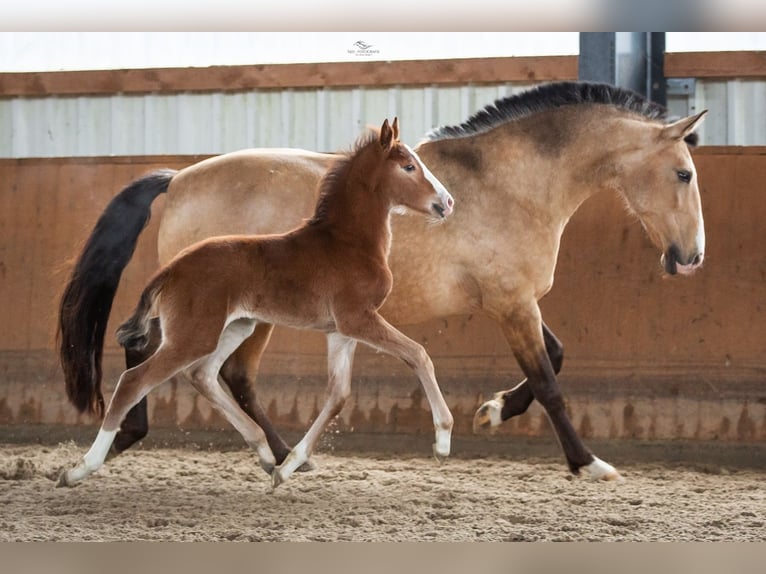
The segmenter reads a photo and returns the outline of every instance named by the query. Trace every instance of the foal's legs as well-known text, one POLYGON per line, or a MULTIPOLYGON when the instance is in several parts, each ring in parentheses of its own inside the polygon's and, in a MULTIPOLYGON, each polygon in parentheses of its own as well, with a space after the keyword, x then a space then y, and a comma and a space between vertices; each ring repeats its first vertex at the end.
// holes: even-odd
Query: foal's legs
POLYGON ((78 465, 62 474, 59 479, 58 486, 70 486, 83 479, 100 468, 103 464, 125 415, 132 408, 154 388, 187 366, 203 353, 195 354, 195 348, 162 345, 154 355, 139 365, 127 370, 121 375, 106 411, 100 430, 92 446, 78 465))
POLYGON ((116 387, 95 442, 77 466, 63 473, 59 480, 59 486, 70 486, 102 467, 120 425, 128 411, 159 384, 183 371, 187 371, 194 385, 225 414, 250 445, 257 450, 262 467, 270 472, 275 462, 262 431, 219 386, 216 379, 221 365, 225 359, 253 330, 254 320, 236 320, 226 327, 220 337, 215 351, 211 354, 204 350, 204 344, 186 339, 175 344, 161 345, 155 354, 139 365, 123 373, 116 387))
POLYGON ((339 413, 350 393, 352 364, 357 341, 338 333, 331 333, 327 335, 328 355, 328 397, 321 411, 307 432, 280 466, 275 469, 271 479, 274 488, 286 480, 302 465, 307 461, 319 438, 329 422, 339 413))
POLYGON ((216 350, 187 369, 185 373, 195 388, 238 430, 250 447, 258 453, 260 465, 267 473, 271 473, 275 465, 275 460, 263 430, 240 407, 234 399, 223 390, 217 379, 222 364, 253 332, 255 321, 251 319, 239 319, 230 323, 221 334, 216 350))
MULTIPOLYGON (((117 455, 145 437, 148 431, 147 398, 143 397, 137 404, 128 411, 113 442, 110 452, 111 456, 117 455)), ((151 324, 148 345, 142 349, 135 349, 125 348, 126 370, 139 365, 151 356, 157 349, 161 341, 160 321, 156 318, 151 320, 151 324)))
MULTIPOLYGON (((273 331, 273 325, 259 322, 254 331, 226 361, 221 370, 220 375, 229 388, 237 402, 247 414, 251 416, 262 429, 278 464, 282 462, 290 451, 290 447, 286 444, 256 400, 251 381, 255 381, 261 358, 273 331)), ((144 396, 126 415, 115 438, 110 451, 111 456, 117 455, 145 437, 148 431, 147 400, 144 396)), ((139 365, 155 352, 161 339, 161 334, 158 319, 152 319, 149 343, 143 350, 125 348, 126 365, 128 369, 139 365)), ((298 470, 312 470, 310 461, 298 470)))
POLYGON ((584 468, 591 477, 608 480, 621 479, 619 473, 610 465, 592 455, 583 444, 566 413, 563 397, 558 386, 553 366, 546 350, 539 307, 536 302, 531 302, 505 317, 501 324, 502 329, 520 366, 527 377, 527 385, 534 398, 539 401, 545 410, 553 426, 564 452, 570 470, 576 474, 584 468))
POLYGON ((230 356, 225 362, 220 372, 220 376, 230 389, 235 400, 244 411, 253 418, 262 429, 278 464, 281 464, 290 452, 290 448, 279 434, 266 414, 256 400, 256 394, 253 389, 262 357, 273 331, 273 325, 266 323, 258 323, 252 335, 245 340, 230 356))
MULTIPOLYGON (((499 391, 488 401, 481 405, 474 415, 473 428, 476 433, 480 428, 495 427, 512 417, 525 413, 532 402, 534 397, 526 379, 513 388, 506 391, 499 391)), ((558 375, 561 369, 563 361, 563 345, 543 321, 542 323, 543 335, 545 347, 553 368, 554 374, 558 375)))
POLYGON ((434 455, 440 460, 449 455, 453 422, 453 417, 444 399, 436 379, 432 361, 423 347, 397 330, 375 311, 361 315, 357 315, 342 323, 338 319, 338 327, 343 333, 402 360, 415 371, 424 390, 431 409, 435 428, 436 441, 433 447, 434 455))

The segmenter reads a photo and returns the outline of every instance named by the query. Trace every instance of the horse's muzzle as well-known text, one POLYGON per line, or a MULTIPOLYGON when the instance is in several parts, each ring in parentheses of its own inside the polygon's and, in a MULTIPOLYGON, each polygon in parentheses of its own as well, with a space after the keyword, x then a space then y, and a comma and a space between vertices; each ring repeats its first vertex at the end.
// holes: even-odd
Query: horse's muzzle
POLYGON ((661 263, 666 273, 673 275, 679 274, 688 275, 692 273, 701 266, 704 258, 704 254, 699 252, 692 254, 685 262, 681 255, 679 248, 674 244, 661 256, 661 263))

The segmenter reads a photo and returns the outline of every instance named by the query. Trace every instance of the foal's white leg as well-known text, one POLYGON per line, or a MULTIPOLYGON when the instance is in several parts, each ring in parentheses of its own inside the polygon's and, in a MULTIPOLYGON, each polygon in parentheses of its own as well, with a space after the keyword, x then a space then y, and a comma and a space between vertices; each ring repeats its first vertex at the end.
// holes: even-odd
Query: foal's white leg
POLYGON ((365 317, 365 324, 356 323, 348 334, 354 336, 359 340, 377 349, 397 357, 414 369, 425 393, 431 409, 435 430, 435 442, 433 446, 433 454, 440 462, 450 454, 451 438, 451 433, 453 425, 453 417, 437 383, 432 361, 423 347, 397 330, 378 314, 374 313, 365 317))
POLYGON ((62 473, 56 486, 72 486, 97 470, 103 465, 125 414, 134 405, 157 384, 172 374, 172 365, 167 365, 170 370, 160 373, 157 379, 146 384, 146 373, 155 356, 145 362, 124 372, 119 379, 106 411, 105 416, 98 434, 92 446, 80 462, 74 467, 62 473))
POLYGON ((309 457, 319 438, 329 422, 339 413, 350 393, 352 364, 357 341, 337 333, 331 333, 327 335, 328 355, 328 398, 318 416, 300 442, 295 446, 281 465, 273 470, 272 482, 274 488, 288 479, 309 457))
POLYGON ((218 381, 218 372, 225 361, 253 331, 256 321, 249 319, 237 319, 226 326, 221 335, 216 349, 213 353, 188 368, 185 373, 193 385, 229 422, 243 437, 249 446, 258 453, 260 466, 270 475, 273 471, 276 461, 263 431, 242 409, 230 395, 226 393, 218 381))
POLYGON ((57 486, 72 486, 100 468, 103 464, 118 430, 106 431, 102 427, 99 431, 94 443, 78 465, 61 474, 58 481, 57 486))

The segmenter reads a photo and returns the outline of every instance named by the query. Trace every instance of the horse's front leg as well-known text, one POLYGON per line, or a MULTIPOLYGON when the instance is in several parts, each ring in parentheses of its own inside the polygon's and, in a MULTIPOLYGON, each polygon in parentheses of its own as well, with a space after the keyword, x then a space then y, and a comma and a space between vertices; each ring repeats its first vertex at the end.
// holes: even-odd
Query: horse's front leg
POLYGON ((592 478, 608 480, 617 480, 622 479, 614 467, 596 457, 585 447, 566 413, 564 401, 557 382, 555 371, 546 348, 539 308, 536 302, 530 302, 502 319, 501 327, 523 372, 527 377, 526 383, 531 394, 544 408, 552 424, 564 452, 569 468, 575 474, 579 474, 582 469, 592 478))
POLYGON ((293 449, 281 465, 275 468, 272 474, 272 484, 275 488, 288 479, 292 474, 306 463, 324 429, 328 424, 341 410, 350 393, 352 364, 357 341, 352 338, 336 333, 331 333, 327 335, 328 355, 328 397, 321 411, 304 436, 293 449))
MULTIPOLYGON (((513 417, 525 413, 535 398, 525 378, 524 380, 513 388, 495 393, 492 399, 482 404, 477 410, 474 416, 473 425, 474 433, 483 428, 494 428, 513 417)), ((558 375, 562 367, 563 361, 563 345, 543 321, 542 323, 543 335, 545 348, 552 365, 555 374, 558 375)))

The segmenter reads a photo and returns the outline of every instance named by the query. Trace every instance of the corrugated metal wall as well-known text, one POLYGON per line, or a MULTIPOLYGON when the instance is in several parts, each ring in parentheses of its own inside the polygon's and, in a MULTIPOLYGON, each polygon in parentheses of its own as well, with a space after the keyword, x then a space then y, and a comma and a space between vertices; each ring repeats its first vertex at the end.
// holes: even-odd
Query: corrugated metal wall
POLYGON ((672 113, 681 116, 698 112, 704 109, 710 110, 699 131, 701 145, 740 145, 745 146, 766 145, 766 81, 758 80, 694 80, 691 95, 669 96, 668 106, 672 113))
POLYGON ((368 124, 378 125, 384 118, 399 115, 405 141, 415 145, 432 127, 462 122, 474 112, 498 98, 526 89, 531 86, 505 83, 486 86, 391 88, 260 90, 248 93, 210 93, 167 95, 122 95, 91 97, 60 97, 12 98, 0 100, 0 157, 12 158, 35 157, 71 157, 112 155, 217 154, 248 147, 297 147, 323 151, 348 148, 368 124))
MULTIPOLYGON (((504 83, 485 86, 394 87, 390 88, 260 90, 248 93, 205 93, 15 98, 0 99, 0 158, 178 154, 217 154, 249 147, 296 147, 324 151, 348 148, 367 124, 378 124, 383 118, 398 115, 402 123, 404 140, 415 145, 431 128, 462 122, 473 113, 498 98, 529 88, 532 84, 504 83)), ((711 111, 700 131, 702 145, 766 145, 766 82, 753 80, 705 81, 694 81, 693 95, 671 96, 669 104, 672 114, 683 115, 707 108, 711 111)))

